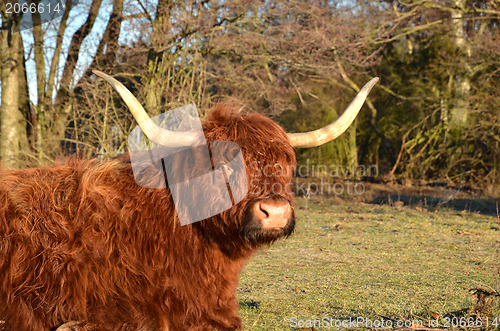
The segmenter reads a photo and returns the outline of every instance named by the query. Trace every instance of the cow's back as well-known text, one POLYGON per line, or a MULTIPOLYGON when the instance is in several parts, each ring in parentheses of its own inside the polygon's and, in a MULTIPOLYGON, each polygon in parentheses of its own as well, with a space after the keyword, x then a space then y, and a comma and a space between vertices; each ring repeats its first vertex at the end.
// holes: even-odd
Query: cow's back
MULTIPOLYGON (((123 293, 118 294, 122 279, 135 280, 129 275, 120 275, 121 269, 116 266, 120 260, 133 260, 131 256, 121 256, 113 249, 112 242, 118 231, 122 231, 119 224, 124 192, 116 187, 121 173, 116 161, 100 163, 96 161, 81 161, 74 159, 63 165, 23 170, 1 170, 0 175, 0 319, 5 321, 4 330, 47 330, 46 325, 55 326, 71 320, 86 320, 92 312, 88 307, 119 306, 119 302, 110 302, 115 298, 119 298, 123 293)), ((124 321, 131 316, 123 316, 124 321)), ((129 313, 134 310, 126 307, 129 313)))

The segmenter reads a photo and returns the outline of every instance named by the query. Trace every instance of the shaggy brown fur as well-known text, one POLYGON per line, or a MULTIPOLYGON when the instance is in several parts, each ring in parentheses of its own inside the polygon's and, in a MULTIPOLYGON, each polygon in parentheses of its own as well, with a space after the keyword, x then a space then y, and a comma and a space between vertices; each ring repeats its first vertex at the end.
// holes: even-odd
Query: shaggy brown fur
MULTIPOLYGON (((135 183, 130 164, 124 159, 101 162, 73 158, 62 165, 33 169, 0 171, 0 316, 5 330, 49 331, 68 321, 81 321, 82 330, 232 330, 241 328, 235 294, 239 274, 244 263, 258 248, 293 232, 294 217, 283 230, 264 230, 252 216, 249 208, 258 201, 292 201, 291 193, 274 194, 269 190, 249 183, 249 194, 236 206, 217 216, 186 226, 180 226, 169 190, 142 188, 135 183)), ((291 181, 291 169, 295 163, 294 152, 284 131, 274 122, 260 115, 238 115, 219 107, 211 112, 204 126, 207 140, 231 140, 241 146, 247 169, 248 181, 275 183, 284 187, 291 181), (281 168, 276 173, 264 174, 258 169, 267 165, 281 168), (257 160, 259 168, 250 165, 257 160)))

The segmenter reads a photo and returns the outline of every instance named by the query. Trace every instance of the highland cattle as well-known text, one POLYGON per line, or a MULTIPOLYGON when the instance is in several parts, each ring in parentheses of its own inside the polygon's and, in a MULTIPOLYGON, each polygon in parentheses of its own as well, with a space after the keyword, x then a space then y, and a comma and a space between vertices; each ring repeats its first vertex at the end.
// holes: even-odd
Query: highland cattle
MULTIPOLYGON (((75 158, 71 158, 61 164, 41 168, 0 171, 0 322, 0 330, 50 331, 71 320, 81 330, 236 330, 242 327, 235 293, 238 285, 238 276, 247 260, 260 248, 292 233, 295 223, 292 194, 288 188, 273 193, 272 186, 286 188, 291 181, 295 160, 294 147, 314 147, 334 139, 349 127, 377 79, 373 79, 366 85, 339 119, 326 127, 307 133, 287 134, 277 123, 260 114, 240 114, 220 104, 210 111, 203 125, 203 133, 207 141, 232 141, 240 147, 244 159, 248 192, 239 203, 215 216, 181 227, 169 188, 150 188, 138 185, 128 156, 102 162, 75 158)), ((193 140, 191 133, 170 132, 152 124, 143 108, 123 85, 103 73, 95 72, 115 88, 129 107, 145 135, 159 145, 189 146, 193 140)), ((141 176, 153 182, 162 180, 159 165, 151 164, 143 167, 141 176)), ((225 154, 217 158, 221 164, 213 164, 216 170, 232 152, 229 148, 225 154)), ((220 197, 216 194, 207 198, 214 205, 220 203, 220 197)), ((174 159, 173 166, 176 171, 183 172, 182 164, 176 165, 174 159)))

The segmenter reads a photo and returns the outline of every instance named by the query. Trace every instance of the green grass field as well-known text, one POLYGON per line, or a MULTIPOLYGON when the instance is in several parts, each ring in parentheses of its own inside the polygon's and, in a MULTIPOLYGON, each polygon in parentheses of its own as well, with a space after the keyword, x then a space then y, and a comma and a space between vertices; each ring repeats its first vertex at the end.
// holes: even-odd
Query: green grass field
POLYGON ((495 316, 500 326, 500 297, 488 296, 480 308, 477 304, 477 297, 469 290, 479 287, 488 292, 500 291, 500 234, 496 217, 447 209, 431 210, 421 207, 377 205, 358 203, 340 203, 327 199, 307 201, 308 211, 304 208, 306 201, 298 197, 296 203, 297 229, 290 238, 277 242, 251 259, 241 275, 238 296, 241 316, 246 330, 288 330, 301 326, 308 330, 327 329, 300 325, 300 321, 328 319, 329 323, 365 318, 358 327, 391 320, 394 327, 402 323, 426 323, 437 320, 440 327, 458 325, 470 318, 468 326, 477 325, 480 316, 484 328, 488 317, 489 329, 500 329, 493 324, 495 316))

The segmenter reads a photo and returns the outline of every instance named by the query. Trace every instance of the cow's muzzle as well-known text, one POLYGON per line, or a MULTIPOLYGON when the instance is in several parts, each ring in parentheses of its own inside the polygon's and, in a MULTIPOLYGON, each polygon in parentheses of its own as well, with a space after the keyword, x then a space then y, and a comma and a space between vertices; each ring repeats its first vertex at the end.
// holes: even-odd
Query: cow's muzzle
POLYGON ((260 222, 263 229, 266 230, 277 230, 285 228, 289 221, 292 219, 293 211, 291 204, 286 200, 264 200, 256 203, 251 207, 251 211, 255 218, 260 222))
POLYGON ((282 237, 286 237, 292 234, 295 226, 295 217, 293 208, 291 202, 287 199, 283 197, 274 197, 257 200, 247 209, 247 211, 242 231, 242 236, 248 241, 256 243, 270 243, 282 237))

